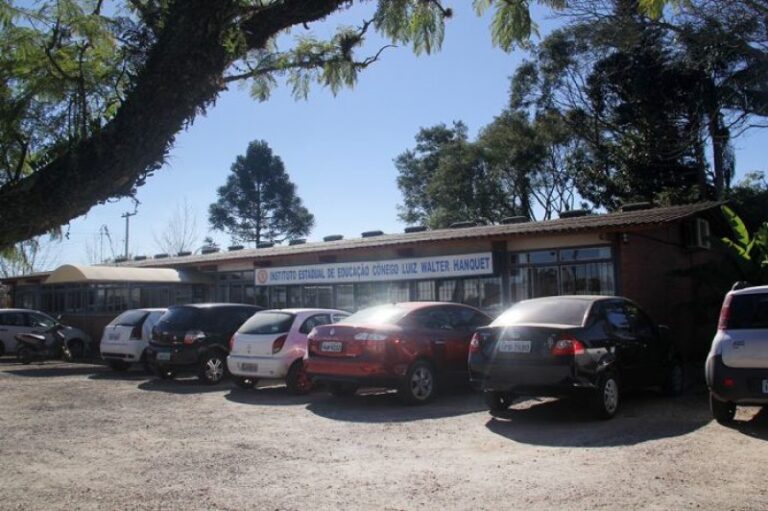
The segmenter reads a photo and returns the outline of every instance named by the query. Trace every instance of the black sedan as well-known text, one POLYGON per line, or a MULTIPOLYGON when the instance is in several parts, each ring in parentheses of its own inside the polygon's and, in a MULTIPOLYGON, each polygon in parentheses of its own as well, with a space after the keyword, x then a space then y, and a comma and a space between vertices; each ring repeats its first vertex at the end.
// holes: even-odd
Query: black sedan
POLYGON ((618 410, 621 391, 628 388, 661 386, 670 396, 682 393, 684 380, 681 359, 659 328, 640 307, 626 298, 601 296, 558 296, 521 301, 506 311, 488 326, 477 330, 471 341, 469 356, 470 378, 473 386, 484 391, 487 404, 492 411, 505 410, 517 396, 561 396, 586 395, 598 416, 602 418, 612 418, 618 410))

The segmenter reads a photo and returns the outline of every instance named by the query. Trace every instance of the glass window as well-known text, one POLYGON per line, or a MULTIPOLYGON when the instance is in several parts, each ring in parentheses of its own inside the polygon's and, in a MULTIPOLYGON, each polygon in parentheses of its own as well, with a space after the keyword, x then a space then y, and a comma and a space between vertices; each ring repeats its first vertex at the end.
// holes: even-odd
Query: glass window
POLYGON ((130 310, 121 314, 111 321, 107 326, 129 326, 134 327, 142 324, 148 313, 147 311, 137 310, 130 310))
POLYGON ((583 248, 565 249, 560 249, 560 261, 579 261, 601 259, 611 259, 611 247, 584 247, 583 248))
POLYGON ((25 318, 23 313, 19 312, 8 312, 4 313, 0 313, 0 325, 5 326, 17 326, 22 327, 27 326, 25 318))
POLYGON ((288 306, 287 288, 284 286, 275 286, 270 288, 270 302, 269 306, 276 309, 287 308, 288 306))
POLYGON ((295 319, 295 315, 286 312, 272 311, 262 311, 254 314, 238 329, 239 333, 254 335, 259 335, 283 333, 288 332, 295 319))
POLYGON ((605 317, 610 328, 617 334, 626 335, 630 333, 631 325, 623 304, 616 302, 609 302, 604 307, 605 317))
POLYGON ((38 313, 29 313, 29 325, 33 327, 39 327, 48 329, 53 327, 57 322, 57 321, 50 317, 46 315, 38 313))
POLYGON ((409 301, 409 283, 405 282, 391 282, 388 287, 388 302, 395 303, 409 301))
POLYGON ((287 289, 287 295, 288 307, 297 308, 303 306, 302 299, 302 290, 300 286, 289 286, 287 289))
POLYGON ((331 321, 327 314, 317 314, 319 315, 314 315, 306 319, 298 331, 303 334, 309 334, 314 327, 329 324, 331 321))
POLYGON ((614 280, 613 265, 607 262, 605 263, 598 263, 575 265, 561 266, 562 294, 589 295, 598 295, 600 294, 609 295, 613 294, 614 286, 614 280))
POLYGON ((412 283, 413 288, 412 295, 414 301, 435 301, 435 281, 430 280, 428 281, 420 281, 412 283))
POLYGON ((304 299, 303 303, 305 307, 330 308, 333 306, 333 296, 332 292, 333 290, 331 286, 304 286, 304 299))
POLYGON ((335 286, 335 307, 339 309, 350 310, 355 310, 355 304, 354 285, 350 284, 346 284, 344 285, 339 285, 335 286))
POLYGON ((255 287, 255 291, 254 304, 264 307, 269 307, 269 288, 265 286, 255 287))
POLYGON ((418 310, 409 316, 414 325, 420 328, 438 330, 453 330, 452 319, 446 307, 432 307, 430 308, 418 310))
POLYGON ((362 310, 343 319, 338 323, 379 325, 388 324, 396 324, 410 311, 396 305, 380 305, 378 306, 370 307, 362 310))
POLYGON ((520 302, 514 305, 493 321, 492 326, 508 326, 528 323, 557 324, 573 326, 582 326, 586 315, 592 304, 592 300, 585 299, 552 297, 520 302))
POLYGON ((752 293, 754 294, 742 294, 732 295, 730 307, 730 315, 728 319, 728 329, 761 329, 768 328, 768 295, 764 294, 752 293))
POLYGON ((456 280, 443 280, 438 282, 438 301, 453 302, 462 302, 461 297, 460 288, 456 280))

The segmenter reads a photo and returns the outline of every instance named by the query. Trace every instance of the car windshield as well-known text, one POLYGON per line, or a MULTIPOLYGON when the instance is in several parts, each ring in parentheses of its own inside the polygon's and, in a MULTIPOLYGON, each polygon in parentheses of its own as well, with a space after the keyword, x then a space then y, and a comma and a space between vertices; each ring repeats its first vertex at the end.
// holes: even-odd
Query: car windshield
POLYGON ((192 307, 171 307, 163 314, 157 323, 167 328, 170 327, 177 327, 181 329, 185 329, 198 327, 198 324, 203 316, 199 309, 192 307))
POLYGON ((283 333, 288 332, 295 318, 294 314, 284 312, 272 311, 263 311, 255 314, 249 319, 238 329, 238 333, 256 335, 283 333))
POLYGON ((364 309, 353 314, 346 318, 339 321, 339 324, 359 324, 376 325, 395 324, 407 314, 409 310, 399 307, 391 305, 381 305, 364 309))
POLYGON ((490 326, 508 326, 531 323, 542 324, 551 324, 581 326, 585 316, 591 304, 588 300, 554 298, 550 299, 538 299, 519 302, 506 311, 493 322, 490 326))
POLYGON ((768 328, 768 294, 744 294, 733 296, 730 306, 730 316, 728 320, 728 329, 761 329, 768 328))
POLYGON ((133 327, 139 325, 144 319, 147 316, 148 312, 139 310, 130 310, 121 314, 110 322, 108 326, 128 326, 133 327))

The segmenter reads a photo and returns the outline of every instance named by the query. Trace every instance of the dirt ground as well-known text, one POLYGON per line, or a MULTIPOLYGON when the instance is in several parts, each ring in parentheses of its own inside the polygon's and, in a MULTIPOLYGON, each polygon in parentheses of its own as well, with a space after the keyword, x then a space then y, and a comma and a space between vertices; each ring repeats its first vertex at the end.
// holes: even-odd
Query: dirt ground
POLYGON ((392 393, 369 393, 339 400, 322 391, 303 398, 287 396, 284 387, 273 382, 248 392, 230 386, 206 387, 189 378, 171 382, 150 379, 141 373, 114 374, 101 365, 50 363, 22 367, 8 359, 0 363, 0 508, 5 509, 542 509, 768 509, 768 413, 756 408, 740 408, 735 426, 726 428, 710 420, 703 389, 672 400, 650 393, 628 396, 614 421, 598 422, 571 401, 526 400, 496 419, 485 410, 480 396, 466 391, 440 398, 426 407, 402 407, 392 393))

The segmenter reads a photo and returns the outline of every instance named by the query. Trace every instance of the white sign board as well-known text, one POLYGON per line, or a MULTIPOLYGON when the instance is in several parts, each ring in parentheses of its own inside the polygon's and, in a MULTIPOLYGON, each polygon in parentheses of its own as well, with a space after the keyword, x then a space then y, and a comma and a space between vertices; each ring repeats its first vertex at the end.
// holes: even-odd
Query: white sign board
POLYGON ((357 262, 266 268, 257 269, 255 273, 255 282, 256 286, 373 282, 445 278, 493 274, 492 252, 481 253, 363 262, 357 262))

